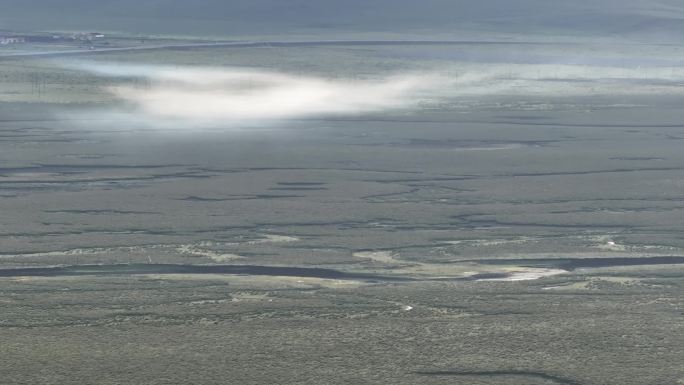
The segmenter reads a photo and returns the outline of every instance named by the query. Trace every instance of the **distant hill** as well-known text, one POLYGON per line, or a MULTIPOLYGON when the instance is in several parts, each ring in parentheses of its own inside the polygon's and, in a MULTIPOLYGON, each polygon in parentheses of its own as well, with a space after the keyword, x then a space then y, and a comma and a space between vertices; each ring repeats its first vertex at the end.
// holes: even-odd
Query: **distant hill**
POLYGON ((96 30, 151 34, 234 36, 280 36, 287 34, 333 37, 342 34, 365 33, 403 35, 461 35, 511 36, 532 35, 537 37, 560 36, 572 36, 586 38, 626 38, 636 40, 679 41, 684 38, 684 2, 677 0, 478 0, 192 0, 124 0, 114 1, 58 0, 1 0, 0 29, 27 30, 96 30))

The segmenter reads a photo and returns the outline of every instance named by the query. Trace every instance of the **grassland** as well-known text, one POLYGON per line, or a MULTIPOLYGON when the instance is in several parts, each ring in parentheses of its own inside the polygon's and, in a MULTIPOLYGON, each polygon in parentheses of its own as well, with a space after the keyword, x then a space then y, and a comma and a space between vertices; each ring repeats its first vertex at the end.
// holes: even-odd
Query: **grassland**
MULTIPOLYGON (((122 124, 113 116, 91 117, 117 102, 105 88, 137 80, 94 76, 60 64, 58 59, 0 59, 0 269, 4 269, 91 265, 134 266, 148 265, 241 265, 312 268, 409 280, 267 276, 154 272, 43 277, 27 275, 0 278, 0 382, 10 384, 341 384, 345 383, 428 384, 676 384, 684 382, 682 302, 684 264, 627 266, 623 263, 586 265, 587 260, 620 261, 683 256, 682 175, 684 168, 681 97, 676 94, 555 96, 509 95, 462 96, 423 103, 423 108, 346 117, 298 119, 282 125, 241 130, 157 131, 122 124), (477 273, 505 278, 532 269, 562 268, 562 274, 526 281, 478 281, 477 273)), ((179 65, 244 66, 305 73, 373 78, 395 71, 429 69, 446 60, 412 60, 416 47, 213 48, 88 54, 93 61, 179 65)), ((464 47, 440 48, 433 51, 456 53, 464 47)))

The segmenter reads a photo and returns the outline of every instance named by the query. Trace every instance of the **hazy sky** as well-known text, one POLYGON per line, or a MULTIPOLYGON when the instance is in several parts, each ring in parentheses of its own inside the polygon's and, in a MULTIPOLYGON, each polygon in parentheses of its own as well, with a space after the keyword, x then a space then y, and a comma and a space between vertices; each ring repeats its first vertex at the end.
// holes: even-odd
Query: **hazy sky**
POLYGON ((332 35, 344 33, 363 32, 425 35, 474 32, 497 34, 531 35, 541 38, 553 36, 581 36, 585 38, 625 38, 641 40, 677 40, 684 36, 684 2, 677 0, 481 0, 230 0, 143 0, 97 1, 75 0, 1 0, 2 12, 0 16, 0 28, 20 29, 74 30, 83 28, 97 30, 117 30, 135 33, 155 33, 233 35, 255 35, 325 33, 332 35))

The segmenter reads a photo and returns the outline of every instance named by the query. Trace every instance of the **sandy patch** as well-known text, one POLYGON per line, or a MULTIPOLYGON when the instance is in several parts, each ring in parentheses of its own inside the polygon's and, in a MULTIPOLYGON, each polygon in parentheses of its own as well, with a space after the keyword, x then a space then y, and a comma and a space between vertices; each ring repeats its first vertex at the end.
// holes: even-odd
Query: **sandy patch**
POLYGON ((245 289, 249 289, 253 288, 260 289, 301 289, 324 288, 354 288, 371 285, 372 284, 361 281, 300 277, 274 276, 258 276, 219 274, 149 274, 140 276, 146 279, 176 281, 222 281, 229 282, 232 287, 239 287, 245 289))
POLYGON ((477 246, 487 246, 514 245, 525 244, 531 242, 537 242, 541 239, 530 237, 520 237, 512 239, 472 239, 462 240, 448 241, 444 243, 454 245, 477 246))
POLYGON ((194 256, 198 256, 207 257, 211 259, 216 262, 227 262, 246 258, 237 254, 227 253, 223 253, 217 252, 213 250, 207 249, 202 248, 196 245, 189 244, 187 245, 182 245, 177 247, 176 250, 182 254, 194 256))
POLYGON ((362 251, 360 252, 354 252, 353 255, 356 258, 369 259, 376 262, 393 265, 403 263, 396 258, 396 254, 390 251, 362 251))
POLYGON ((602 250, 613 251, 626 251, 627 249, 626 245, 619 244, 613 240, 609 238, 606 237, 602 237, 598 239, 600 243, 597 245, 595 245, 595 247, 602 250))
POLYGON ((477 279, 477 281, 519 281, 534 280, 546 277, 558 275, 563 274, 568 272, 566 270, 558 269, 532 268, 525 269, 518 269, 507 272, 511 275, 506 277, 498 278, 491 278, 477 279))
POLYGON ((300 240, 299 238, 290 236, 273 234, 263 234, 264 239, 262 239, 246 242, 250 245, 268 243, 282 243, 295 242, 300 240))
POLYGON ((216 304, 220 304, 228 302, 228 300, 226 299, 222 299, 218 300, 203 300, 193 301, 188 304, 192 306, 201 305, 216 304))
MULTIPOLYGON (((516 281, 533 280, 545 277, 566 273, 566 270, 558 269, 534 268, 512 267, 503 267, 496 271, 491 271, 491 266, 481 266, 471 263, 429 263, 401 261, 397 253, 390 251, 379 251, 365 251, 352 253, 354 257, 361 258, 377 262, 392 268, 392 274, 411 277, 427 279, 449 279, 466 278, 474 275, 486 273, 505 273, 510 275, 503 278, 496 278, 480 279, 477 281, 516 281)), ((524 242, 528 239, 523 240, 517 240, 513 242, 524 242)), ((503 242, 511 242, 509 239, 503 242)))
POLYGON ((115 248, 80 248, 76 249, 61 251, 38 252, 32 253, 27 253, 7 254, 0 256, 0 258, 6 258, 25 257, 29 258, 34 257, 53 257, 76 256, 82 255, 103 254, 118 250, 115 248))
POLYGON ((588 289, 589 281, 582 281, 564 285, 560 285, 543 287, 542 290, 577 290, 588 289))

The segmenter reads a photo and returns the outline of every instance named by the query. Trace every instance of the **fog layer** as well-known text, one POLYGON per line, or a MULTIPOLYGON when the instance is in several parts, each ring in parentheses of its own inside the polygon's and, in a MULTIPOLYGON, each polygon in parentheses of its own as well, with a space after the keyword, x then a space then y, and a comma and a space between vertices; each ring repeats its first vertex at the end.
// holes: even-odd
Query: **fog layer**
POLYGON ((135 65, 108 63, 79 62, 67 64, 72 68, 111 78, 110 85, 104 89, 120 102, 100 114, 119 114, 121 124, 129 122, 164 128, 179 126, 185 128, 216 126, 231 128, 265 124, 274 125, 287 120, 315 117, 340 116, 413 109, 459 97, 528 96, 560 97, 594 95, 618 95, 682 93, 680 85, 684 78, 684 72, 677 67, 623 67, 544 64, 462 63, 434 69, 385 75, 379 74, 362 78, 339 78, 287 73, 271 70, 222 67, 135 65))

